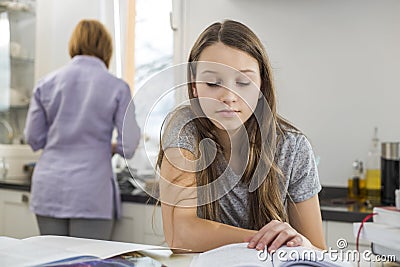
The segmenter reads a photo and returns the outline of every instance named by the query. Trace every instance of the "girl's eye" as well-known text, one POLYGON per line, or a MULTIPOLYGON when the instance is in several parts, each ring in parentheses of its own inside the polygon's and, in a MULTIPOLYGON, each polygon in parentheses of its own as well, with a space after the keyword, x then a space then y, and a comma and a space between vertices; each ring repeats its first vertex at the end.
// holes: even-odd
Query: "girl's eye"
POLYGON ((207 86, 212 87, 218 87, 222 84, 219 82, 206 82, 207 86))
POLYGON ((237 81, 237 83, 236 81, 237 85, 242 86, 246 86, 250 85, 250 82, 245 82, 237 81))

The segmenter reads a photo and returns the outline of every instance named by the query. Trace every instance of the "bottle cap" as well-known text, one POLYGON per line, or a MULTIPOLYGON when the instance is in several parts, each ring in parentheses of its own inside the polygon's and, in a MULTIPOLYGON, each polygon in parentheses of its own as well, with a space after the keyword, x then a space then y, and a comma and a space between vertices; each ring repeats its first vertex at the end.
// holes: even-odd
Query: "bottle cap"
POLYGON ((385 159, 392 160, 399 160, 400 158, 400 142, 385 142, 381 144, 381 157, 385 159))

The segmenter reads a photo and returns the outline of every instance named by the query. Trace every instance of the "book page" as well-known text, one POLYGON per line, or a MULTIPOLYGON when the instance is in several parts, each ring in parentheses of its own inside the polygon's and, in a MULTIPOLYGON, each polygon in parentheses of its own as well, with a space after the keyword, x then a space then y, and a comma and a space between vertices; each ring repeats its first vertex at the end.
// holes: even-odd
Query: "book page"
POLYGON ((21 240, 18 244, 13 244, 8 247, 4 247, 0 249, 0 266, 33 266, 68 258, 76 257, 85 255, 83 254, 54 247, 43 245, 29 243, 26 243, 21 240))
POLYGON ((35 236, 23 240, 26 244, 43 245, 50 246, 61 249, 79 253, 88 256, 94 256, 103 259, 115 256, 124 253, 134 251, 144 250, 159 249, 169 249, 165 247, 149 245, 131 243, 112 241, 99 240, 91 239, 79 238, 63 236, 35 236))
POLYGON ((349 267, 354 266, 349 262, 342 259, 340 253, 329 253, 329 251, 325 251, 298 246, 299 247, 293 247, 281 246, 273 255, 273 260, 274 266, 286 267, 293 266, 304 266, 327 267, 349 267))
POLYGON ((246 267, 255 267, 294 266, 317 266, 332 267, 353 266, 348 262, 346 262, 339 259, 330 259, 328 254, 318 250, 301 247, 288 247, 284 246, 280 248, 275 252, 272 255, 266 252, 247 248, 247 243, 240 243, 223 246, 200 254, 194 258, 190 266, 190 267, 211 266, 223 266, 246 267))
POLYGON ((0 236, 0 249, 2 249, 4 247, 9 247, 11 245, 15 245, 20 244, 18 243, 22 241, 21 240, 13 238, 2 236, 0 236))
POLYGON ((0 239, 0 266, 29 266, 38 265, 70 258, 87 256, 104 259, 128 252, 151 249, 167 249, 163 247, 119 242, 88 239, 60 236, 36 236, 20 240, 5 238, 0 239))
POLYGON ((215 266, 224 266, 247 267, 265 267, 272 266, 271 259, 264 261, 258 260, 258 251, 254 249, 247 248, 248 243, 238 243, 224 246, 202 253, 197 256, 193 258, 190 267, 215 266))

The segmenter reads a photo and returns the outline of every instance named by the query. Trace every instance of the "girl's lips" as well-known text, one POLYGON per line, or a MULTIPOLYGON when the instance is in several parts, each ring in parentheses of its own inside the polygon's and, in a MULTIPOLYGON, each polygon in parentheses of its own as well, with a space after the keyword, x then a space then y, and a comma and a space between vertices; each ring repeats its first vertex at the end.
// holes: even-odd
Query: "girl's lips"
POLYGON ((236 117, 238 115, 236 114, 240 112, 239 111, 233 110, 221 110, 216 112, 218 113, 218 114, 223 117, 228 118, 236 117))

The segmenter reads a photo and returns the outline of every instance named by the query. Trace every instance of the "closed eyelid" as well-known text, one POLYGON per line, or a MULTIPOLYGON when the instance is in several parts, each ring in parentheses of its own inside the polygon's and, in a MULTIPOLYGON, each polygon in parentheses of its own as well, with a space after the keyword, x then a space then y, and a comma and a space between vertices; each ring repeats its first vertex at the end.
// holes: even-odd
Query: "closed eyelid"
POLYGON ((235 82, 239 84, 248 85, 252 83, 249 81, 237 81, 235 82))
POLYGON ((216 81, 218 82, 205 82, 207 86, 216 87, 217 86, 221 86, 222 84, 223 83, 216 81))

